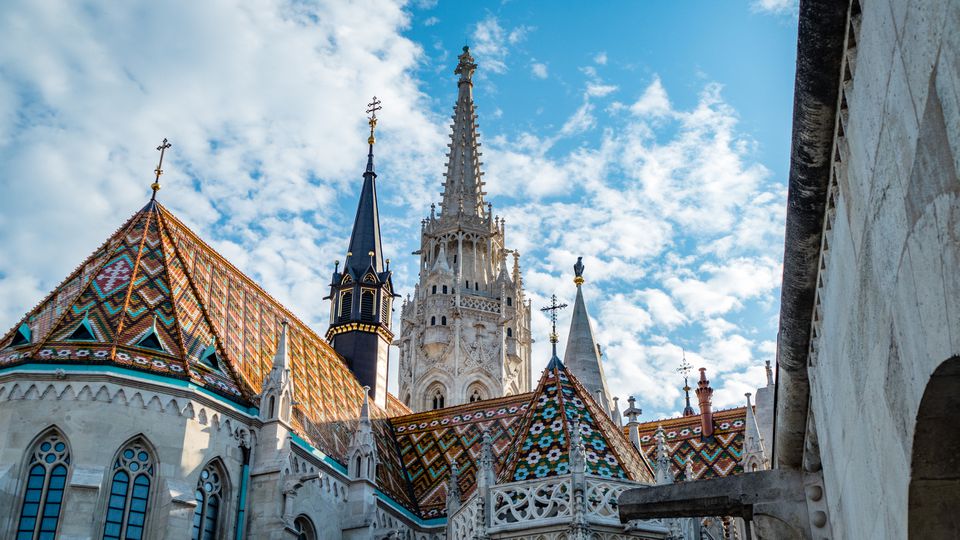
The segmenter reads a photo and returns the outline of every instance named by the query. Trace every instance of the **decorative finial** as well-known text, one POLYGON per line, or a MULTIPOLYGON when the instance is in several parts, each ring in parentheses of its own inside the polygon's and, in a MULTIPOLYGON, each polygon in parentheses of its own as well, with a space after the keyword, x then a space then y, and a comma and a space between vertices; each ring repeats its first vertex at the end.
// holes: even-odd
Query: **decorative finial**
POLYGON ((578 287, 583 284, 584 280, 583 276, 584 266, 582 262, 582 256, 578 256, 577 262, 575 263, 574 268, 575 275, 574 282, 578 287))
POLYGON ((371 102, 367 104, 368 122, 370 129, 370 135, 368 139, 368 144, 372 146, 375 142, 375 138, 374 134, 377 123, 376 111, 381 110, 381 102, 375 95, 371 102))
POLYGON ((461 83, 465 83, 472 84, 472 77, 477 67, 477 65, 469 51, 469 46, 463 46, 463 53, 458 56, 459 61, 454 73, 460 76, 459 81, 461 83))
POLYGON ((684 379, 684 385, 683 389, 685 393, 685 397, 686 403, 683 412, 683 416, 691 416, 695 414, 690 402, 690 393, 691 388, 688 383, 688 378, 693 366, 689 363, 685 357, 685 350, 682 349, 682 361, 680 365, 677 369, 677 372, 683 375, 684 379))
POLYGON ((541 309, 541 311, 546 313, 549 312, 549 317, 551 318, 552 328, 550 336, 550 342, 552 343, 553 353, 553 357, 557 356, 556 348, 558 340, 558 335, 556 329, 557 315, 557 311, 566 307, 567 307, 567 304, 558 304, 556 295, 555 294, 551 296, 551 304, 541 309))
POLYGON ((159 179, 163 172, 162 169, 162 164, 165 152, 165 150, 173 146, 169 143, 167 138, 164 138, 161 144, 155 149, 160 152, 160 156, 158 164, 155 170, 155 181, 151 186, 153 192, 152 195, 151 200, 155 200, 156 194, 161 188, 161 184, 159 183, 159 179))
POLYGON ((336 259, 338 260, 335 260, 335 273, 338 273, 339 268, 340 260, 336 259))

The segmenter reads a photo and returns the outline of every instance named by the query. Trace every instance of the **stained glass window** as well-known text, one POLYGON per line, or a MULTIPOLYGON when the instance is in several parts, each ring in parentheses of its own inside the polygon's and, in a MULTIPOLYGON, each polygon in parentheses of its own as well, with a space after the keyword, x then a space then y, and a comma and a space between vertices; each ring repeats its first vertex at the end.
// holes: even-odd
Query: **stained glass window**
POLYGON ((37 442, 31 450, 21 511, 16 534, 16 540, 53 540, 56 534, 70 462, 70 454, 65 440, 59 432, 52 431, 37 442))
POLYGON ((220 466, 216 463, 212 463, 201 471, 195 493, 197 505, 194 514, 192 540, 213 540, 217 535, 220 511, 223 494, 223 483, 225 476, 220 466))
POLYGON ((296 540, 316 540, 317 538, 315 529, 311 521, 305 516, 301 515, 296 518, 294 525, 298 535, 296 540))
POLYGON ((146 518, 151 485, 155 467, 154 459, 150 451, 142 440, 137 439, 126 445, 114 461, 104 531, 104 540, 141 540, 144 535, 146 518))

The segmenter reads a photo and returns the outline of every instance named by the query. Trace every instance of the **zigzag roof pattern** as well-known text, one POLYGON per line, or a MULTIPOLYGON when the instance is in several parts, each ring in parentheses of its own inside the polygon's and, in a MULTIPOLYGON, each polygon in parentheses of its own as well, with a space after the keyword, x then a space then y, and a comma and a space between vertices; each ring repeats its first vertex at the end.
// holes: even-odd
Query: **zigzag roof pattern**
MULTIPOLYGON (((649 460, 656 460, 656 441, 654 437, 659 426, 663 426, 665 446, 670 457, 671 468, 677 480, 685 480, 684 473, 688 456, 693 458, 694 479, 702 479, 728 476, 743 473, 741 462, 746 424, 746 407, 740 407, 713 412, 714 432, 711 438, 704 440, 701 436, 701 415, 694 415, 653 421, 640 424, 639 429, 641 447, 649 460)), ((624 428, 625 435, 629 437, 628 428, 624 428)))
POLYGON ((528 410, 533 393, 525 393, 442 409, 392 418, 391 423, 396 436, 402 462, 410 480, 416 501, 424 518, 437 518, 446 514, 446 487, 449 480, 451 464, 456 460, 461 495, 465 501, 473 492, 476 485, 477 463, 480 457, 483 431, 487 431, 491 435, 497 473, 503 468, 508 450, 515 441, 524 413, 528 410))
MULTIPOLYGON (((342 464, 365 393, 342 358, 333 351, 329 344, 197 236, 163 206, 153 200, 136 213, 63 282, 0 339, 0 368, 27 362, 118 366, 188 381, 244 405, 253 404, 272 363, 283 320, 288 321, 288 343, 295 388, 294 426, 300 436, 342 464)), ((382 463, 377 478, 382 490, 410 510, 417 511, 385 411, 371 407, 382 463)), ((401 411, 397 402, 390 407, 401 411)))
POLYGON ((596 402, 588 390, 570 373, 555 355, 544 371, 527 412, 518 438, 499 477, 500 481, 508 482, 562 475, 570 472, 570 431, 578 425, 585 450, 587 474, 605 478, 653 482, 653 471, 645 458, 630 442, 596 402))

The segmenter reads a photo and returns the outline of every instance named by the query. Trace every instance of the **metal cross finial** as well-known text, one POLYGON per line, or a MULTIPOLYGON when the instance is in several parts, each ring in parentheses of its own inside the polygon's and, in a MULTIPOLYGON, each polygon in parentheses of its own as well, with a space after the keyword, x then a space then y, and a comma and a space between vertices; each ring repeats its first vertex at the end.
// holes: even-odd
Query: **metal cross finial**
POLYGON ((556 331, 557 311, 566 307, 567 307, 567 304, 558 304, 556 295, 554 294, 551 298, 551 304, 541 309, 541 311, 546 313, 549 312, 549 317, 551 318, 552 328, 550 339, 551 343, 556 344, 558 340, 558 336, 556 331))
POLYGON ((382 103, 375 95, 371 102, 367 104, 368 109, 365 111, 369 114, 368 121, 370 128, 370 136, 367 142, 371 145, 375 143, 374 132, 377 121, 376 112, 382 109, 381 104, 382 103))
POLYGON ((169 143, 167 138, 164 138, 161 144, 155 149, 160 152, 160 156, 158 164, 155 170, 155 181, 151 186, 153 192, 151 200, 155 200, 156 193, 161 187, 159 179, 163 172, 162 169, 162 164, 165 152, 165 150, 173 146, 169 143))
POLYGON ((677 367, 677 372, 683 375, 686 381, 689 374, 692 369, 692 365, 689 363, 685 357, 685 350, 682 349, 682 361, 678 368, 677 367))

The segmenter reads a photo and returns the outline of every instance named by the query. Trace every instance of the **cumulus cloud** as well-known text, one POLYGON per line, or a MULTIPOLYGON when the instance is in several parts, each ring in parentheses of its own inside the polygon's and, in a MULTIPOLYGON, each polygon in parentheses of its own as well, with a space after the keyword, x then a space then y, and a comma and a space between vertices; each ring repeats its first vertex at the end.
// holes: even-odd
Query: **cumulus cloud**
POLYGON ((546 79, 548 76, 548 68, 546 64, 538 62, 531 63, 531 72, 534 77, 541 79, 546 79))
POLYGON ((324 323, 324 273, 316 271, 342 255, 366 154, 365 105, 374 93, 383 100, 378 151, 395 157, 381 171, 386 184, 384 199, 423 200, 428 176, 441 169, 444 134, 440 122, 431 116, 411 72, 422 54, 419 46, 400 35, 409 18, 394 1, 376 0, 362 7, 333 2, 290 4, 286 2, 168 4, 80 6, 25 2, 6 5, 0 28, 8 43, 0 51, 0 125, 2 185, 0 244, 10 256, 0 259, 0 292, 0 316, 9 325, 57 283, 125 219, 147 201, 159 138, 171 138, 159 199, 238 265, 310 322, 324 323), (411 178, 402 191, 388 186, 391 177, 411 178))
POLYGON ((477 23, 473 30, 471 50, 477 58, 478 62, 482 62, 483 68, 496 73, 503 73, 507 71, 506 59, 509 53, 509 46, 516 45, 525 39, 527 35, 533 28, 522 25, 508 30, 502 27, 497 17, 491 15, 477 23))
POLYGON ((630 111, 635 115, 642 116, 646 115, 659 116, 669 113, 671 109, 668 97, 659 77, 655 77, 654 80, 647 88, 638 100, 630 106, 630 111))
POLYGON ((593 61, 597 64, 601 65, 605 65, 606 64, 608 60, 607 53, 605 52, 601 52, 594 56, 593 61))
POLYGON ((755 0, 751 5, 751 9, 757 12, 776 14, 781 14, 796 13, 798 6, 798 0, 755 0))

